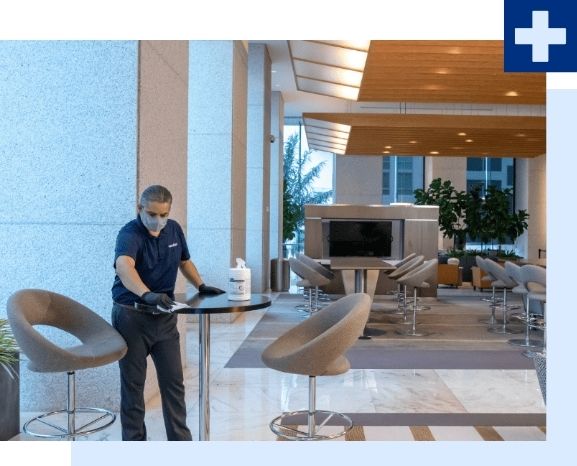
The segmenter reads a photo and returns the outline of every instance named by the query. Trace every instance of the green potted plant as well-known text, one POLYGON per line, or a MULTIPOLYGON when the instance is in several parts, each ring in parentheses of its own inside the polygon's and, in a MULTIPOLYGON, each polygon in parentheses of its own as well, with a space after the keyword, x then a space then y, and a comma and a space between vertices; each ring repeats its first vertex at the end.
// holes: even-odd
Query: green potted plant
POLYGON ((479 237, 483 244, 493 243, 498 243, 498 248, 495 252, 496 256, 502 255, 502 245, 507 242, 514 243, 517 238, 528 228, 527 220, 529 215, 525 210, 511 211, 511 207, 513 200, 513 191, 509 188, 501 190, 493 186, 489 186, 481 209, 479 233, 479 237))
POLYGON ((437 178, 432 181, 427 189, 417 189, 414 191, 415 205, 437 205, 439 208, 439 227, 442 232, 444 237, 454 238, 454 248, 457 250, 464 250, 468 231, 465 219, 465 211, 467 207, 469 199, 467 193, 463 191, 458 191, 452 184, 450 180, 442 181, 441 178, 437 178))
POLYGON ((20 416, 19 397, 19 351, 16 342, 11 333, 7 320, 0 318, 0 423, 0 441, 10 439, 19 433, 20 416))

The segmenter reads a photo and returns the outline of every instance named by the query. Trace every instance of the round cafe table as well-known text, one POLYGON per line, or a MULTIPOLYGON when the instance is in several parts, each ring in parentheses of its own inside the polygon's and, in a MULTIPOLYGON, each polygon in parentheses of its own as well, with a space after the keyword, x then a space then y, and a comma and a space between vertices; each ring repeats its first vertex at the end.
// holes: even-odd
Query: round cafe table
POLYGON ((250 300, 242 301, 235 301, 229 300, 226 293, 218 295, 201 295, 197 293, 190 298, 183 295, 175 295, 176 300, 187 304, 189 307, 174 311, 181 314, 195 314, 199 316, 199 441, 206 441, 210 440, 210 401, 209 397, 210 343, 210 315, 227 313, 244 312, 265 308, 271 306, 271 298, 265 295, 257 294, 252 294, 250 300))

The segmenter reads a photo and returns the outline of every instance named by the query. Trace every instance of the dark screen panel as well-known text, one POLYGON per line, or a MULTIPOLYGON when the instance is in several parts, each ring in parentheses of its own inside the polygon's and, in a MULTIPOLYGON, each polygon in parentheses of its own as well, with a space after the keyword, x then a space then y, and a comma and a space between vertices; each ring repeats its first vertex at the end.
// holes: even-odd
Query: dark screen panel
POLYGON ((391 253, 392 229, 392 222, 388 221, 331 221, 329 227, 329 253, 331 257, 345 257, 350 256, 373 257, 389 257, 391 253))

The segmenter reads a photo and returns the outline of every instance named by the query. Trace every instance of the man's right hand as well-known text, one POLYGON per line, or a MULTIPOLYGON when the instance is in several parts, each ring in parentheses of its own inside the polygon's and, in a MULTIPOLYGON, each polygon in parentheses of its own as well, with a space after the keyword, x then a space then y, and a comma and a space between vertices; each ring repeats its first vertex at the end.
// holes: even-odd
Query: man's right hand
POLYGON ((141 298, 145 303, 154 306, 159 306, 165 309, 169 309, 174 303, 174 302, 167 294, 163 293, 156 293, 149 291, 142 294, 141 298))

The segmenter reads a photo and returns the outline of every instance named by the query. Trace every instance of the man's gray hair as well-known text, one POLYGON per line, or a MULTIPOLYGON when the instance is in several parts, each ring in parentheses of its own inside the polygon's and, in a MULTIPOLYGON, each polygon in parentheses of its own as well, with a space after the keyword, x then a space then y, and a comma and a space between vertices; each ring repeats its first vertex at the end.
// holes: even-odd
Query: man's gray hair
POLYGON ((172 204, 172 195, 168 189, 160 185, 152 185, 145 189, 142 193, 140 199, 140 204, 144 206, 151 202, 166 203, 172 204))

